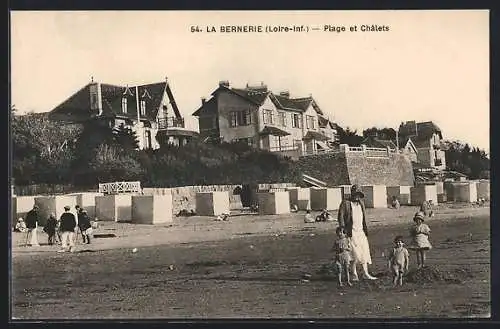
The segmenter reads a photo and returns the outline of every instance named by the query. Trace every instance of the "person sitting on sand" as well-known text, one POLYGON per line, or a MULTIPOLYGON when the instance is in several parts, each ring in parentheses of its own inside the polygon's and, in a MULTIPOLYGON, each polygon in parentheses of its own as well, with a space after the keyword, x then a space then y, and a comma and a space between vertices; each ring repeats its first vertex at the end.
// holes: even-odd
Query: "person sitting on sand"
POLYGON ((311 212, 308 208, 306 211, 306 213, 304 218, 304 222, 307 223, 314 223, 315 221, 315 220, 311 214, 311 212))
POLYGON ((393 284, 395 287, 398 283, 401 286, 403 283, 403 274, 408 271, 409 261, 409 255, 408 251, 404 246, 403 236, 396 236, 394 240, 394 247, 391 251, 389 255, 389 268, 393 273, 393 284))
POLYGON ((216 219, 216 221, 228 221, 229 219, 230 214, 226 213, 221 213, 223 214, 218 215, 216 219))
POLYGON ((316 222, 329 222, 334 220, 330 213, 325 209, 324 208, 318 216, 316 216, 316 222))
POLYGON ((345 274, 345 280, 348 286, 352 286, 349 272, 350 268, 350 264, 352 260, 351 255, 351 247, 350 240, 348 239, 344 230, 342 227, 337 227, 336 232, 337 238, 332 249, 335 253, 335 262, 337 270, 339 286, 343 286, 342 277, 345 274))
POLYGON ((425 214, 420 211, 415 214, 413 219, 415 224, 410 228, 410 233, 413 239, 413 245, 411 249, 416 251, 417 263, 418 267, 420 268, 424 266, 426 258, 426 252, 431 249, 432 249, 432 245, 430 244, 429 237, 431 231, 428 225, 424 223, 425 214))
POLYGON ((400 207, 400 203, 396 196, 392 196, 391 207, 393 209, 399 209, 400 207))
POLYGON ((27 232, 27 228, 23 218, 19 218, 17 221, 17 222, 14 229, 15 232, 27 232))

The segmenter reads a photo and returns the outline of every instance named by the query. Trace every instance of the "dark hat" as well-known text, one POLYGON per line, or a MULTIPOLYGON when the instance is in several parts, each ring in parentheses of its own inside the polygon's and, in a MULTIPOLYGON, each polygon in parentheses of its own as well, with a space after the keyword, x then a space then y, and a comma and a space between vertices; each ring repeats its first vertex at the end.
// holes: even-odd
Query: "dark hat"
POLYGON ((64 210, 67 211, 71 210, 70 209, 70 206, 64 206, 64 210))
POLYGON ((356 185, 352 185, 351 190, 351 197, 357 194, 361 197, 359 198, 364 198, 364 194, 361 190, 359 186, 355 184, 356 185))
POLYGON ((413 220, 415 221, 415 220, 419 219, 423 221, 424 221, 425 216, 424 212, 420 211, 416 212, 418 213, 415 213, 413 220))

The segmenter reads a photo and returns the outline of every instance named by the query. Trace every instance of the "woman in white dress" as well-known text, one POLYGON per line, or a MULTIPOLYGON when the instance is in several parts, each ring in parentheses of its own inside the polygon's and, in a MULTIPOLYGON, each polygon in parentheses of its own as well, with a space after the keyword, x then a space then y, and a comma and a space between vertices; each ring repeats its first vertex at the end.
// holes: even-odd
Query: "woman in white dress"
POLYGON ((363 271, 363 277, 366 279, 373 280, 378 279, 371 275, 368 270, 368 265, 372 264, 369 244, 367 236, 367 229, 365 215, 365 209, 364 204, 361 199, 364 198, 364 195, 357 185, 353 185, 351 189, 351 196, 349 200, 343 200, 339 207, 338 219, 340 227, 344 228, 344 229, 351 241, 353 261, 351 264, 352 277, 355 282, 358 278, 357 271, 357 265, 361 263, 363 271))

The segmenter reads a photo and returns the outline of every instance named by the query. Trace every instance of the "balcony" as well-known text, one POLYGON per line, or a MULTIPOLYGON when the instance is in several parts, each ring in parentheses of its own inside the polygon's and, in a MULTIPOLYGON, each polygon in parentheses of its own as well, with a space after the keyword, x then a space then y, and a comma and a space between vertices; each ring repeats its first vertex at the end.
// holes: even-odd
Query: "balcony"
POLYGON ((159 130, 163 129, 174 128, 184 128, 184 118, 168 117, 166 118, 162 118, 158 119, 158 128, 159 130))

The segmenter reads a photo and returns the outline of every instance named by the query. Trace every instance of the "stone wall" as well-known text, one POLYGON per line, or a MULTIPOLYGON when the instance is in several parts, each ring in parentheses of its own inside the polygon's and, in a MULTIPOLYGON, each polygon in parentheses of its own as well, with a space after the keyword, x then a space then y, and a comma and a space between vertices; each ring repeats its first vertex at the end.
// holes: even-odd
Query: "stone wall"
POLYGON ((410 160, 405 155, 391 153, 389 157, 367 157, 356 152, 348 152, 346 156, 350 184, 367 185, 403 186, 414 186, 414 181, 413 168, 410 160))
POLYGON ((414 186, 414 181, 413 168, 410 159, 402 154, 396 154, 392 153, 387 157, 367 157, 361 152, 337 152, 331 153, 301 157, 296 164, 301 173, 305 174, 326 182, 329 187, 354 184, 363 185, 408 186, 414 186))
MULTIPOLYGON (((339 153, 330 153, 318 155, 312 155, 300 158, 296 163, 300 172, 321 180, 326 182, 328 186, 334 187, 332 186, 349 185, 350 183, 345 153, 339 153)), ((300 184, 302 182, 296 182, 300 184)))

